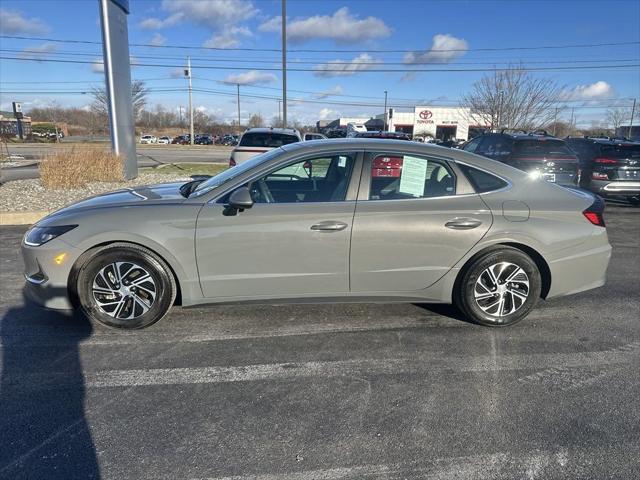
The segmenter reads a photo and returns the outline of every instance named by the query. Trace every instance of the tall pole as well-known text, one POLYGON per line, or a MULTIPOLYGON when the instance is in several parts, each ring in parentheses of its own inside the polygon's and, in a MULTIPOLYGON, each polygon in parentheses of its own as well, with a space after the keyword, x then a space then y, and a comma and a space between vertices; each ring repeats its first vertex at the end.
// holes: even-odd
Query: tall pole
POLYGON ((278 126, 281 127, 282 125, 281 107, 281 100, 278 100, 278 126))
POLYGON ((237 84, 237 108, 238 128, 238 134, 242 133, 241 130, 241 119, 240 98, 240 86, 241 85, 237 84))
POLYGON ((385 90, 384 93, 385 98, 384 103, 384 131, 387 131, 387 90, 385 90))
POLYGON ((188 65, 188 69, 189 91, 189 101, 190 123, 190 144, 194 146, 194 116, 192 100, 192 77, 190 57, 189 55, 187 59, 188 65))
POLYGON ((281 20, 282 28, 282 85, 283 95, 282 100, 283 104, 282 127, 286 129, 287 123, 287 76, 286 43, 286 0, 282 0, 281 20))
POLYGON ((557 122, 558 107, 556 107, 555 110, 554 119, 553 132, 553 136, 556 136, 557 122))
POLYGON ((633 122, 635 114, 636 103, 636 99, 634 97, 633 103, 630 121, 628 132, 628 139, 631 139, 632 137, 632 130, 633 122))

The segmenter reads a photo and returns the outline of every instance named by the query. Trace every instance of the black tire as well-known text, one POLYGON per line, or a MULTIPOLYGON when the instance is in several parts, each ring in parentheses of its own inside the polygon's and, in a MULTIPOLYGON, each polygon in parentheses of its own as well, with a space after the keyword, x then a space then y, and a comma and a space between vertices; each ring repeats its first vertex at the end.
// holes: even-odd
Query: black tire
POLYGON ((166 315, 174 302, 177 290, 175 280, 169 266, 153 252, 141 246, 125 243, 115 243, 88 251, 81 258, 77 269, 73 272, 70 282, 77 304, 85 315, 91 320, 106 326, 121 329, 141 329, 156 323, 166 315), (140 267, 122 278, 122 284, 133 290, 124 294, 120 293, 105 297, 102 293, 94 294, 94 282, 100 271, 104 275, 97 281, 101 284, 106 282, 107 287, 113 288, 117 285, 110 284, 109 273, 114 271, 112 265, 119 261, 120 274, 125 273, 131 264, 140 267), (109 312, 111 305, 102 308, 98 302, 98 298, 107 304, 112 296, 116 303, 126 297, 127 301, 117 304, 116 308, 122 308, 117 312, 109 312), (144 273, 148 274, 150 281, 142 282, 136 288, 135 283, 144 279, 144 273), (138 303, 134 301, 135 292, 138 296, 138 303), (122 318, 129 312, 130 318, 122 318))
POLYGON ((481 325, 495 327, 513 325, 526 317, 536 304, 540 296, 541 288, 541 278, 540 273, 534 261, 525 253, 515 248, 505 246, 493 249, 470 260, 461 273, 454 292, 454 302, 468 320, 481 325), (507 266, 500 279, 504 280, 517 271, 515 267, 521 267, 524 272, 528 281, 528 289, 524 289, 526 285, 525 277, 519 272, 511 282, 499 284, 494 290, 491 283, 491 274, 487 272, 490 267, 495 267, 498 273, 504 264, 510 264, 516 266, 507 266), (522 302, 519 296, 510 293, 510 290, 522 295, 527 290, 526 299, 522 302), (491 297, 476 300, 476 292, 480 295, 491 295, 491 297), (499 302, 494 313, 493 308, 486 309, 488 305, 494 305, 495 301, 499 302), (499 308, 503 308, 504 315, 497 315, 499 308), (511 288, 501 295, 498 290, 511 288), (504 296, 503 304, 499 303, 502 296, 504 296), (481 308, 481 303, 485 309, 481 308), (510 312, 512 307, 514 311, 510 312))

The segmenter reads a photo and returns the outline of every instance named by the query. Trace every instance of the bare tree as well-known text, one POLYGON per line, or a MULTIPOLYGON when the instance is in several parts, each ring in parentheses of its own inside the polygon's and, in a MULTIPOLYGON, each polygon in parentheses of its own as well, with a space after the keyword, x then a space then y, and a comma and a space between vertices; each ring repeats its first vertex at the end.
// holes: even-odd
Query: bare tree
POLYGON ((525 130, 539 128, 551 122, 558 112, 555 105, 562 92, 561 87, 551 79, 537 78, 520 66, 516 66, 504 70, 500 70, 484 77, 473 84, 471 92, 462 96, 462 105, 471 109, 471 114, 476 122, 479 120, 496 128, 524 129, 525 130))
POLYGON ((263 117, 259 114, 253 114, 249 119, 247 124, 248 128, 253 128, 260 127, 264 126, 264 121, 263 117))
POLYGON ((623 107, 615 107, 607 110, 606 115, 606 119, 607 123, 611 126, 614 131, 618 129, 621 125, 629 125, 631 117, 631 108, 623 107))
MULTIPOLYGON (((137 80, 132 82, 132 99, 134 120, 138 119, 140 113, 146 105, 148 91, 143 81, 137 80)), ((103 88, 97 88, 93 87, 91 94, 95 98, 91 105, 91 110, 99 116, 107 116, 108 112, 108 106, 106 90, 103 88)))

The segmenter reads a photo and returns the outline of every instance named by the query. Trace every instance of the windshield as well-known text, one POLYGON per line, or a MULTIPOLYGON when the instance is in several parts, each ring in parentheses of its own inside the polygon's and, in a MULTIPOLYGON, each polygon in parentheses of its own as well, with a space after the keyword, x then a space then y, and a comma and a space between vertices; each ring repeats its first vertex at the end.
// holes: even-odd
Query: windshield
POLYGON ((607 158, 625 159, 628 158, 640 158, 640 144, 638 145, 610 145, 602 146, 601 151, 602 155, 607 158))
POLYGON ((256 156, 239 165, 230 168, 207 180, 199 184, 191 194, 190 197, 198 196, 208 192, 234 178, 279 155, 284 151, 280 149, 274 149, 256 156))
POLYGON ((537 156, 548 156, 553 155, 574 156, 574 155, 563 140, 535 140, 524 140, 516 141, 514 145, 514 154, 518 155, 537 156))
POLYGON ((297 142, 299 141, 298 137, 294 135, 269 132, 248 132, 243 135, 240 142, 240 146, 276 148, 285 145, 297 142))

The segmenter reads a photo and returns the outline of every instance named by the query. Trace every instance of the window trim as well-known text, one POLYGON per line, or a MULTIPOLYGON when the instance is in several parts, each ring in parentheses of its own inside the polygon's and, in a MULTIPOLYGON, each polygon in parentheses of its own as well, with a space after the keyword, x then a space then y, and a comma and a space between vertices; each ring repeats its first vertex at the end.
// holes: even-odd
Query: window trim
POLYGON ((364 151, 360 149, 348 149, 342 150, 308 153, 304 155, 295 157, 285 161, 279 162, 267 168, 259 169, 253 174, 251 174, 240 181, 229 186, 207 202, 208 204, 225 205, 221 200, 230 193, 244 185, 249 184, 278 170, 300 162, 315 158, 343 155, 353 155, 354 159, 354 163, 344 200, 328 202, 295 202, 263 203, 255 205, 299 205, 312 204, 316 205, 329 204, 338 204, 356 201, 358 189, 361 179, 364 151))
POLYGON ((466 176, 462 170, 458 169, 461 175, 463 175, 469 184, 475 195, 483 195, 506 191, 512 188, 513 184, 510 180, 496 173, 483 168, 464 161, 455 160, 455 163, 479 170, 496 177, 507 183, 506 186, 496 190, 492 190, 487 192, 477 192, 466 176))
MULTIPOLYGON (((421 201, 434 199, 451 198, 458 197, 467 193, 458 194, 460 177, 462 173, 455 166, 455 161, 451 159, 438 157, 431 155, 402 150, 391 150, 381 149, 379 150, 365 150, 362 166, 362 171, 360 183, 360 187, 358 192, 357 201, 376 202, 421 201), (431 197, 420 197, 401 199, 370 199, 372 161, 380 155, 413 156, 445 164, 452 176, 454 181, 454 194, 431 197)), ((464 175, 464 186, 474 190, 464 175)))

